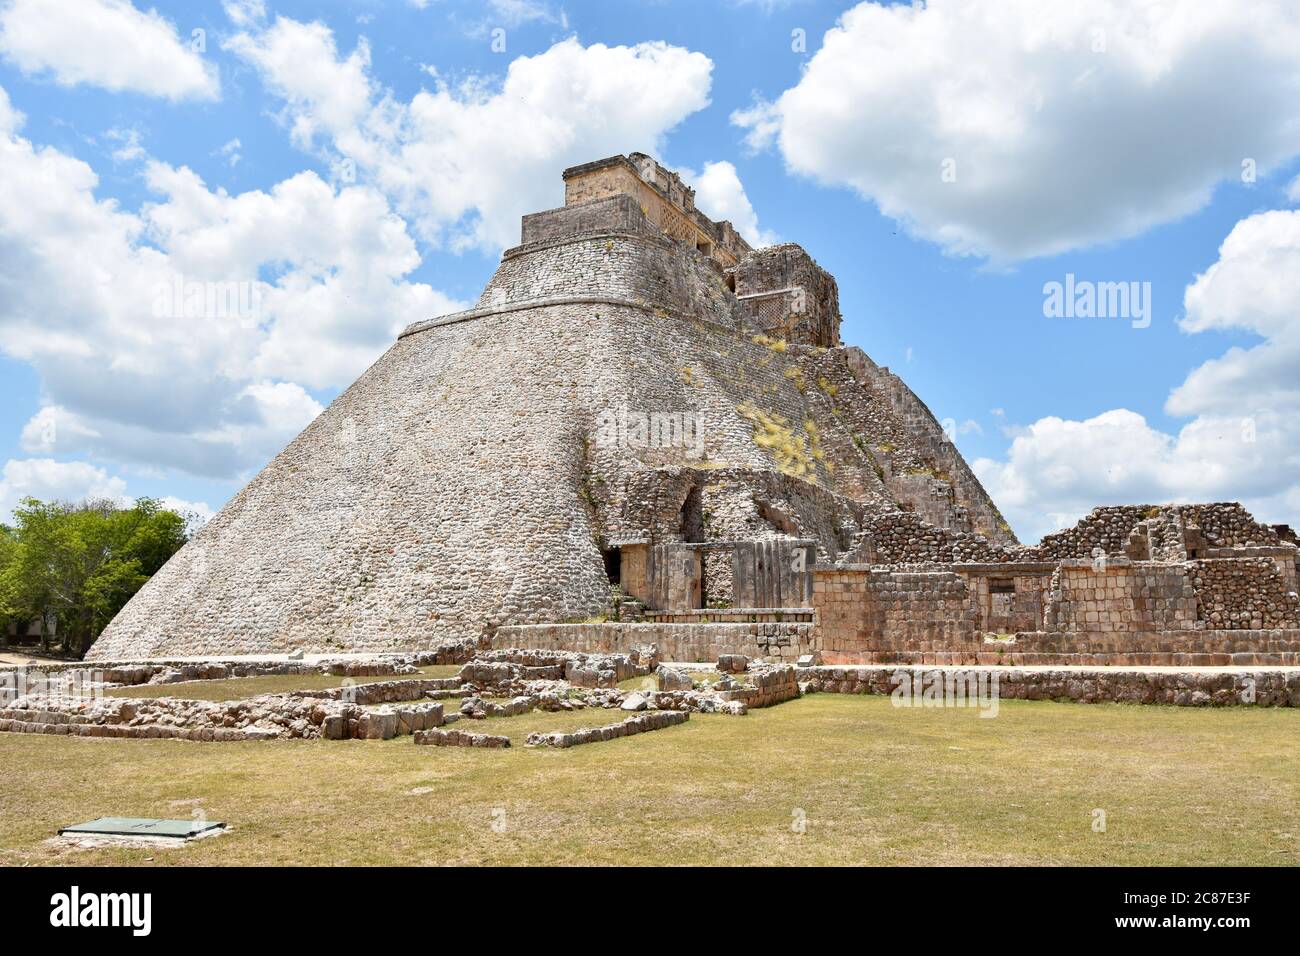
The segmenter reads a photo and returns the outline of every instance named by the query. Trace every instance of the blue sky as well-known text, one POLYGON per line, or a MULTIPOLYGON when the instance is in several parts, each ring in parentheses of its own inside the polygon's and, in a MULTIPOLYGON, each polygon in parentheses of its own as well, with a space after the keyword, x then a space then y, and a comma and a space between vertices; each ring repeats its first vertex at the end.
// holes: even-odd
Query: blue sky
POLYGON ((53 11, 27 0, 0 0, 0 400, 0 511, 24 495, 164 495, 208 512, 219 507, 410 322, 473 302, 525 212, 561 204, 563 166, 615 152, 649 151, 696 182, 700 207, 763 240, 799 241, 839 280, 844 339, 900 373, 942 419, 1024 540, 1032 540, 1100 503, 1240 498, 1268 521, 1300 518, 1300 333, 1292 306, 1300 292, 1300 52, 1298 16, 1289 4, 1165 3, 931 3, 923 8, 814 2, 552 2, 548 0, 180 3, 70 0, 53 11), (159 314, 151 290, 167 274, 257 287, 258 317, 225 329, 159 314), (1150 320, 1046 317, 1043 286, 1070 275, 1084 281, 1150 283, 1150 320))

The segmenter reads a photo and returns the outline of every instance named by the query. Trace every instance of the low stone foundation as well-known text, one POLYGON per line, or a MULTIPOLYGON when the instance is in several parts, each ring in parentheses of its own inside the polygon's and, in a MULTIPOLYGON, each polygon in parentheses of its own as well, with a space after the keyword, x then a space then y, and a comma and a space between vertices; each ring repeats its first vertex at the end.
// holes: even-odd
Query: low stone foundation
POLYGON ((723 700, 741 702, 748 708, 759 708, 774 705, 800 696, 798 675, 804 672, 789 665, 766 667, 751 665, 743 675, 745 683, 752 686, 716 692, 723 700))
POLYGON ((749 657, 794 662, 798 657, 811 652, 812 623, 648 623, 613 623, 524 625, 500 627, 492 639, 493 648, 523 647, 592 653, 633 653, 637 648, 652 644, 657 645, 660 659, 687 662, 715 662, 721 654, 739 654, 749 657))
POLYGON ((1088 703, 1108 702, 1186 706, 1253 706, 1300 707, 1300 670, 1209 670, 1067 669, 994 667, 940 668, 905 666, 858 665, 800 668, 799 675, 809 692, 891 695, 900 684, 901 673, 912 687, 936 671, 989 681, 996 679, 996 696, 1000 699, 1046 700, 1088 703))
POLYGON ((639 714, 612 725, 598 728, 584 728, 572 733, 553 732, 549 733, 533 733, 528 735, 527 745, 566 748, 584 744, 604 741, 665 728, 686 722, 690 718, 687 711, 656 710, 639 714))
POLYGON ((452 729, 431 729, 414 734, 414 743, 418 745, 487 748, 509 748, 511 744, 509 738, 505 736, 474 733, 452 729))
POLYGON ((823 653, 826 664, 885 664, 1091 666, 1209 667, 1242 666, 1288 667, 1300 665, 1300 629, 1269 630, 1187 630, 1147 633, 1055 632, 1047 631, 1019 632, 1011 640, 933 641, 911 639, 875 642, 870 650, 845 654, 823 653))
POLYGON ((26 697, 0 710, 0 732, 33 733, 144 739, 165 738, 204 741, 227 741, 276 738, 387 739, 442 725, 444 718, 442 703, 428 702, 366 710, 362 704, 395 699, 410 700, 414 687, 395 694, 390 685, 380 684, 377 691, 362 701, 348 699, 349 695, 371 685, 339 688, 324 692, 304 692, 261 696, 224 702, 177 699, 87 698, 82 699, 26 697))
POLYGON ((477 650, 473 641, 447 642, 436 648, 417 652, 318 658, 311 660, 236 658, 190 661, 180 659, 139 662, 108 661, 92 666, 79 662, 51 662, 0 671, 0 704, 7 704, 23 696, 34 694, 64 695, 83 694, 99 689, 147 685, 154 686, 261 676, 327 675, 341 677, 364 677, 412 674, 420 667, 437 664, 461 664, 471 659, 477 650))

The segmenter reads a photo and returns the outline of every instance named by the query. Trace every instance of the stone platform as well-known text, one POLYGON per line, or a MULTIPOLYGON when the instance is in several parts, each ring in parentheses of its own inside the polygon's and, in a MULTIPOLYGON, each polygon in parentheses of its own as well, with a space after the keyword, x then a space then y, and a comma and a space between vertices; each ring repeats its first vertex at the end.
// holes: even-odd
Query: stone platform
POLYGON ((1092 703, 1106 702, 1184 706, 1233 706, 1300 707, 1300 667, 1248 667, 1240 666, 1189 668, 1148 666, 1108 667, 1064 666, 931 665, 863 664, 798 668, 799 681, 810 691, 890 695, 904 683, 920 696, 922 687, 937 682, 942 688, 960 683, 990 693, 997 699, 1047 700, 1092 703))

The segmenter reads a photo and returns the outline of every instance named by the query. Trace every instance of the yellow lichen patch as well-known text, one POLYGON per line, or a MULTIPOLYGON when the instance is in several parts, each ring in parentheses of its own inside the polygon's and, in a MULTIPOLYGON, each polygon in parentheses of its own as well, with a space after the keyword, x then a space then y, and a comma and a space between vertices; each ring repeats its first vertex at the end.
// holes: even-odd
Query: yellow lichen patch
POLYGON ((682 367, 679 372, 682 382, 689 386, 694 386, 698 385, 698 380, 695 375, 693 368, 689 366, 682 367))
POLYGON ((790 380, 797 387, 800 392, 806 391, 806 384, 802 368, 798 366, 792 366, 787 368, 784 374, 786 379, 790 380))
POLYGON ((779 470, 788 475, 816 481, 815 462, 804 436, 797 434, 787 419, 778 414, 764 412, 747 402, 737 406, 737 411, 754 425, 754 441, 757 446, 771 453, 779 470))
POLYGON ((822 391, 832 398, 836 396, 838 392, 838 386, 831 382, 824 376, 819 376, 818 381, 818 386, 822 391))
POLYGON ((786 352, 788 347, 786 342, 780 339, 776 339, 762 334, 757 334, 752 337, 752 341, 756 343, 764 346, 776 352, 786 352))

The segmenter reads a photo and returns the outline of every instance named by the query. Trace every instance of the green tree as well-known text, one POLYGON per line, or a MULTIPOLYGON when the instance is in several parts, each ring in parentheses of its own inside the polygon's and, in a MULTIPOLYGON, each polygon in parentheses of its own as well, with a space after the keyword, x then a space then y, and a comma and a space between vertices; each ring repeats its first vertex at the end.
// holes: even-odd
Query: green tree
MULTIPOLYGON (((0 613, 10 613, 13 619, 43 617, 56 620, 65 651, 82 655, 118 611, 187 540, 186 519, 152 499, 141 499, 126 509, 111 501, 89 501, 74 505, 25 499, 16 510, 7 567, 0 574, 0 613)), ((0 561, 4 561, 4 546, 0 544, 0 561)))
POLYGON ((19 593, 14 585, 14 575, 12 571, 20 545, 13 529, 0 523, 0 639, 6 634, 10 624, 16 622, 21 614, 19 593))

